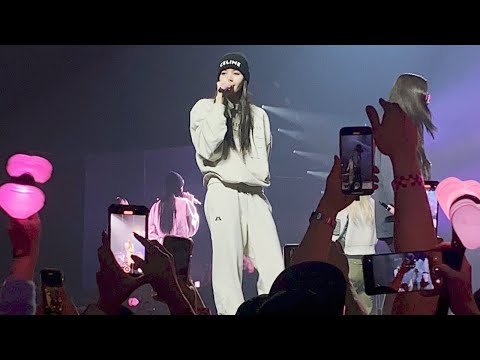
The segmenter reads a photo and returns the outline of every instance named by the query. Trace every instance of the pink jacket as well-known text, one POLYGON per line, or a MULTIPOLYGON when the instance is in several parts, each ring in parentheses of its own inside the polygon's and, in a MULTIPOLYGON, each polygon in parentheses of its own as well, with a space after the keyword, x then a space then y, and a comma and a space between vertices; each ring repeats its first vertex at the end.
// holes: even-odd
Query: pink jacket
POLYGON ((193 236, 197 233, 199 226, 199 215, 195 206, 190 200, 182 197, 175 197, 175 204, 176 212, 173 221, 173 227, 170 234, 164 234, 160 228, 160 219, 159 219, 161 199, 154 203, 150 210, 149 216, 148 239, 151 240, 157 240, 163 244, 163 239, 166 235, 170 235, 189 238, 193 236))

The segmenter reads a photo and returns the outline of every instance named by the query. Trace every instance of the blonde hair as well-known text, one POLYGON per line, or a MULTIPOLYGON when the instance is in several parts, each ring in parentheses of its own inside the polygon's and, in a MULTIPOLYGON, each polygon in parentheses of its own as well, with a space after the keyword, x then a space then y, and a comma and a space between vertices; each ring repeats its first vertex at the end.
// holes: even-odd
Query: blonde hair
POLYGON ((374 207, 371 200, 371 196, 360 196, 360 201, 355 201, 347 207, 348 217, 349 215, 349 220, 357 224, 362 222, 368 225, 374 225, 374 207))
POLYGON ((432 116, 428 106, 427 95, 429 95, 428 88, 428 83, 426 79, 419 75, 409 73, 405 73, 398 77, 389 95, 389 101, 398 103, 402 109, 415 124, 417 126, 418 140, 417 156, 424 178, 428 180, 431 176, 431 164, 426 155, 424 147, 424 128, 433 138, 437 128, 433 123, 432 116))

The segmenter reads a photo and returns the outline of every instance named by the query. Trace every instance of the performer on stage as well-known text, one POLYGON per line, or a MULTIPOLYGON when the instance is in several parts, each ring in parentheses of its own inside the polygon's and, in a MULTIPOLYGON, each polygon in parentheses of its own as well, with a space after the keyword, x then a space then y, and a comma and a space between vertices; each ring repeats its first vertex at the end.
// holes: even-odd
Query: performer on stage
POLYGON ((192 194, 183 191, 184 184, 184 180, 181 175, 171 170, 165 178, 165 190, 163 196, 159 200, 155 202, 151 208, 149 216, 148 237, 149 240, 157 240, 163 244, 163 238, 167 235, 190 238, 197 233, 199 226, 199 215, 195 205, 200 203, 192 194))
POLYGON ((369 196, 361 196, 359 201, 355 201, 346 208, 338 213, 336 220, 338 227, 334 232, 332 240, 340 242, 347 257, 349 266, 349 272, 348 277, 358 297, 368 314, 372 313, 373 305, 373 298, 365 293, 365 288, 362 263, 362 256, 367 255, 374 254, 377 241, 374 213, 374 200, 369 196))
POLYGON ((196 150, 197 163, 204 177, 204 184, 207 188, 205 211, 212 238, 213 259, 212 264, 212 277, 214 296, 218 314, 235 314, 238 308, 244 301, 242 286, 243 254, 247 254, 252 261, 259 274, 257 289, 259 294, 268 293, 273 282, 283 269, 282 253, 276 227, 272 215, 271 206, 263 190, 270 185, 269 160, 272 143, 269 119, 265 111, 251 103, 248 94, 248 86, 250 82, 249 64, 243 54, 232 53, 224 55, 217 65, 216 92, 213 99, 201 99, 192 107, 190 115, 190 129, 193 144, 196 150))

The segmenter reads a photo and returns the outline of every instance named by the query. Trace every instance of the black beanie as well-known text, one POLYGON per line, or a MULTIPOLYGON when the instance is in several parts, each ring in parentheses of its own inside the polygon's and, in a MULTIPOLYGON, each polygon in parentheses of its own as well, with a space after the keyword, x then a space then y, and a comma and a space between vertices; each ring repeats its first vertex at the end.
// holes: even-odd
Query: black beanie
POLYGON ((223 56, 219 64, 218 77, 222 71, 226 69, 235 69, 240 71, 248 83, 250 82, 250 78, 249 65, 247 60, 243 54, 237 53, 228 53, 223 56))

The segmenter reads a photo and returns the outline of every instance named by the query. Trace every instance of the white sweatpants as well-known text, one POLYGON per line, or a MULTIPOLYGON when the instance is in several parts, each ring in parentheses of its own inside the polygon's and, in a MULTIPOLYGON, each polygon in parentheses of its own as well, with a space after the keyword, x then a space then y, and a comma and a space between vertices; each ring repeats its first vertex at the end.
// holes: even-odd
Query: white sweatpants
POLYGON ((240 184, 234 185, 225 185, 219 180, 214 178, 209 181, 204 207, 209 228, 211 233, 213 254, 212 267, 212 282, 215 302, 218 315, 233 315, 244 301, 242 289, 243 259, 243 254, 250 257, 259 274, 257 289, 259 294, 269 293, 272 283, 284 268, 282 253, 276 227, 272 216, 270 204, 260 187, 256 188, 240 184))

